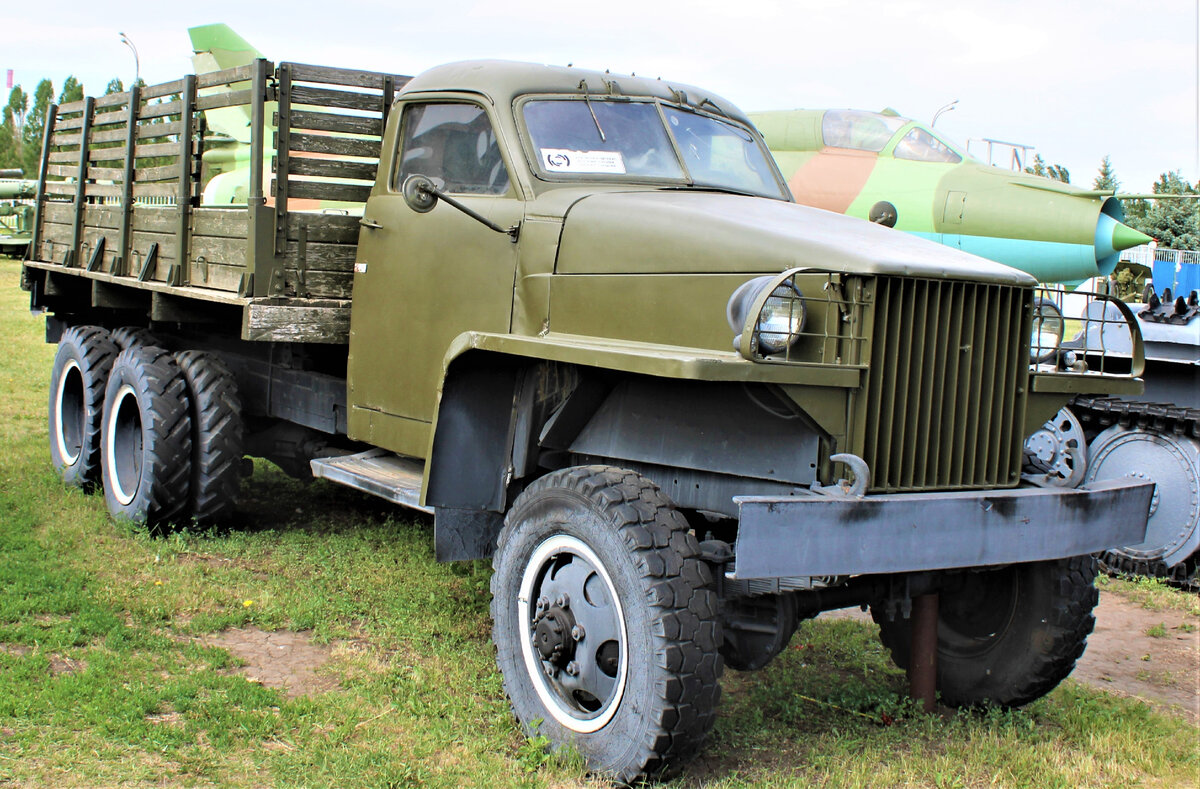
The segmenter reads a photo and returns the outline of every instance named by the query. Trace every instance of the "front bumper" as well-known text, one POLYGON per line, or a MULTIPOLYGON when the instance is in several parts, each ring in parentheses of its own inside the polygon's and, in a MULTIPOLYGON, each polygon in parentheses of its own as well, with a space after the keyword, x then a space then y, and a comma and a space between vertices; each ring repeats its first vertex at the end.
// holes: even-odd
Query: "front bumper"
POLYGON ((742 579, 910 572, 1048 560, 1091 553, 1144 541, 1154 483, 1132 478, 1097 481, 1079 489, 1050 488, 898 494, 858 497, 737 497, 740 519, 736 548, 735 576, 742 579))

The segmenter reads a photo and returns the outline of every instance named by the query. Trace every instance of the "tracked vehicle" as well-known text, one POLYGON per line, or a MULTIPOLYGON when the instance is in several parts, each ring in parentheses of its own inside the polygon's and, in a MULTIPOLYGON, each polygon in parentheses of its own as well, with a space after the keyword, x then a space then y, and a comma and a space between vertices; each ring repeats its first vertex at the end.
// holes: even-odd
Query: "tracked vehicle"
POLYGON ((1095 551, 1143 540, 1153 484, 1129 478, 1065 489, 1022 484, 1023 439, 1076 395, 1139 391, 1140 341, 1132 315, 1118 319, 1136 350, 1121 371, 1058 369, 1028 275, 884 228, 794 204, 758 133, 730 102, 693 86, 578 70, 489 61, 449 64, 413 78, 260 60, 249 66, 50 109, 32 250, 23 281, 59 349, 49 383, 50 456, 66 483, 102 490, 114 516, 161 527, 229 518, 245 453, 432 513, 438 559, 493 559, 493 637, 506 691, 521 725, 582 753, 592 770, 625 782, 672 774, 698 752, 716 716, 723 668, 758 669, 781 651, 800 620, 845 605, 870 605, 897 661, 930 679, 950 705, 1019 705, 1046 693, 1070 672, 1093 624, 1095 551), (204 109, 249 105, 253 147, 246 205, 201 206, 204 109))

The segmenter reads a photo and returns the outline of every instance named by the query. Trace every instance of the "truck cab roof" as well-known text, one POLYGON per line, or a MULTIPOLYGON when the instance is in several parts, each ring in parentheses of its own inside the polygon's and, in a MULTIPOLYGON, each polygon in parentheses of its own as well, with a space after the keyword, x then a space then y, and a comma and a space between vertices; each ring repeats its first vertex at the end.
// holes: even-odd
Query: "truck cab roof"
POLYGON ((432 68, 413 78, 401 92, 401 96, 416 93, 447 91, 479 93, 498 106, 510 105, 520 96, 532 94, 566 94, 586 92, 591 95, 610 95, 653 98, 704 109, 748 126, 752 125, 748 117, 731 102, 717 95, 691 85, 641 77, 567 67, 501 60, 472 60, 456 62, 432 68))

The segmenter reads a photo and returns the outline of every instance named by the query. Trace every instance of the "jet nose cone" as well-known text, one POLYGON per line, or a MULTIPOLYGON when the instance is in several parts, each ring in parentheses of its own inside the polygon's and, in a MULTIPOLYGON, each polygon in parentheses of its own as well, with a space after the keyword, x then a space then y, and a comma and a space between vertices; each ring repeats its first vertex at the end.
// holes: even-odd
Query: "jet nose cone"
POLYGON ((1127 225, 1117 222, 1112 229, 1112 238, 1111 245, 1113 250, 1117 252, 1151 242, 1153 238, 1127 225))
POLYGON ((1094 239, 1095 255, 1100 275, 1107 276, 1115 268, 1120 251, 1148 243, 1154 239, 1102 212, 1098 218, 1094 239))

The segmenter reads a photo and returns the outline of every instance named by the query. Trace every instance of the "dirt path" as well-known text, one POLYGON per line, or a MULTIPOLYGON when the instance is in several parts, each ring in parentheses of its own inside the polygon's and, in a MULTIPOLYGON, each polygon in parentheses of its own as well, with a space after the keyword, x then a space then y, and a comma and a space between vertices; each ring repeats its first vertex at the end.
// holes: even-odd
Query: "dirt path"
POLYGON ((1195 619, 1181 612, 1148 610, 1119 596, 1101 592, 1100 605, 1096 609, 1097 626, 1088 640, 1088 645, 1072 676, 1076 679, 1118 694, 1142 698, 1159 706, 1172 708, 1192 722, 1200 725, 1200 629, 1195 619))
MULTIPOLYGON (((1073 679, 1122 695, 1140 698, 1200 725, 1200 625, 1195 618, 1178 611, 1150 611, 1115 594, 1102 591, 1096 613, 1097 625, 1072 675, 1073 679)), ((317 670, 331 658, 331 647, 311 643, 306 634, 283 631, 268 632, 252 628, 230 630, 203 638, 203 642, 228 649, 244 663, 235 671, 265 685, 284 689, 290 697, 336 689, 337 681, 317 670)), ((822 615, 870 621, 870 615, 851 608, 822 615)))
MULTIPOLYGON (((1071 676, 1075 680, 1121 695, 1140 698, 1200 725, 1200 622, 1184 613, 1175 611, 1152 611, 1117 595, 1102 590, 1095 614, 1097 622, 1084 653, 1071 676)), ((844 617, 871 622, 870 615, 856 608, 828 613, 821 616, 844 617)))

